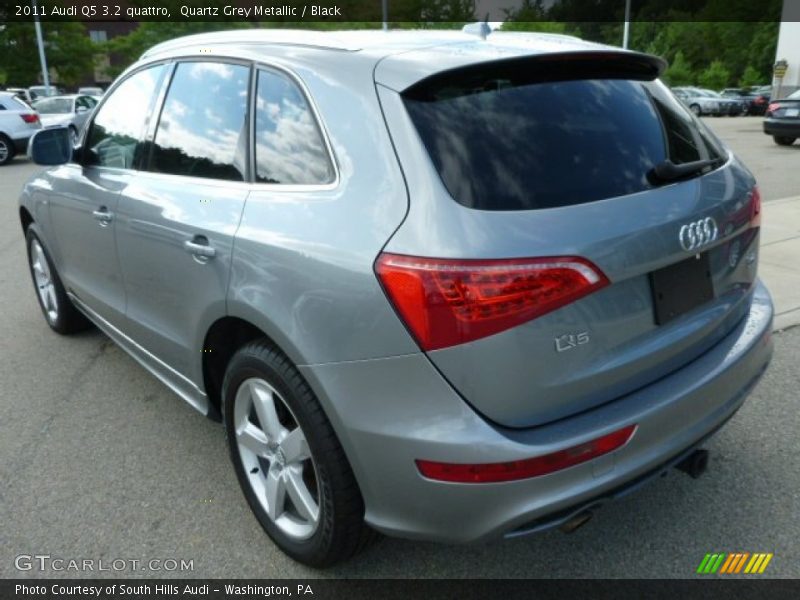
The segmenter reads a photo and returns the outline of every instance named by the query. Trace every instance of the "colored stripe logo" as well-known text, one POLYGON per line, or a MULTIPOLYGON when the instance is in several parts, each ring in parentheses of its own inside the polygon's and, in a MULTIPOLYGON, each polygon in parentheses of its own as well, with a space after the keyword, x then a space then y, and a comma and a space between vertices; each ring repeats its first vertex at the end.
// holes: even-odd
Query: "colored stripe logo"
POLYGON ((696 570, 697 574, 759 574, 764 573, 773 556, 773 553, 753 553, 741 552, 739 553, 707 553, 696 570))

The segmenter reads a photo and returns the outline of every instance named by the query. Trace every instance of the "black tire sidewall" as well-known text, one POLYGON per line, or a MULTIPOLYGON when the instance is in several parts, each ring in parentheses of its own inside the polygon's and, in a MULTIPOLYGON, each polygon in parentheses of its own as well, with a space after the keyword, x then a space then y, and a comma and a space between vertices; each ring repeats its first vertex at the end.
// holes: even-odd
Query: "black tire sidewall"
POLYGON ((285 553, 301 562, 314 565, 327 553, 331 543, 333 502, 331 484, 326 463, 325 449, 317 434, 316 427, 310 420, 303 402, 299 398, 304 390, 297 390, 276 366, 256 355, 240 352, 235 355, 230 364, 223 383, 223 416, 230 454, 240 485, 250 506, 261 525, 270 537, 285 553), (273 523, 254 493, 243 465, 235 439, 234 408, 236 392, 244 381, 255 377, 264 379, 278 392, 289 407, 305 435, 316 468, 320 519, 317 529, 310 538, 300 541, 290 538, 273 523))

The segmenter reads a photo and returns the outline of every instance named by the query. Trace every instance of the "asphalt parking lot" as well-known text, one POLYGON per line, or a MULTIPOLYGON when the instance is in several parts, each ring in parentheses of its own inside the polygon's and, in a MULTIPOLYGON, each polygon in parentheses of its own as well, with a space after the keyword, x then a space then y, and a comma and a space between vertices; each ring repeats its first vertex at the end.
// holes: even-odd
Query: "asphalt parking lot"
MULTIPOLYGON (((13 565, 19 554, 44 554, 67 559, 192 560, 193 572, 131 571, 94 573, 101 576, 284 577, 599 577, 690 577, 707 552, 774 552, 766 576, 800 578, 800 414, 798 410, 800 327, 775 334, 775 357, 770 370, 737 416, 706 446, 711 452, 711 469, 696 482, 678 471, 599 511, 590 523, 570 536, 554 531, 525 538, 482 545, 452 546, 384 539, 348 564, 319 573, 299 565, 278 551, 260 529, 245 502, 228 459, 222 427, 200 416, 96 330, 66 339, 50 332, 40 313, 29 278, 16 201, 20 186, 39 168, 20 158, 0 170, 0 443, 0 577, 49 576, 89 576, 93 573, 19 571, 13 565)), ((781 149, 760 131, 761 118, 724 118, 707 120, 758 175, 765 202, 796 195, 800 186, 800 145, 781 149)))

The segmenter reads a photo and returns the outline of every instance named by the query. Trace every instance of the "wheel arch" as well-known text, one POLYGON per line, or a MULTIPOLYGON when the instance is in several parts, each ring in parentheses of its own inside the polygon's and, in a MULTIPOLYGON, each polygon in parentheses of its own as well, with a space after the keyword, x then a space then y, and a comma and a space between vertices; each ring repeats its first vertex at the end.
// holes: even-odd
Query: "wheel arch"
POLYGON ((31 214, 25 206, 21 206, 19 209, 19 215, 22 228, 24 234, 26 234, 30 224, 34 222, 33 216, 31 214))

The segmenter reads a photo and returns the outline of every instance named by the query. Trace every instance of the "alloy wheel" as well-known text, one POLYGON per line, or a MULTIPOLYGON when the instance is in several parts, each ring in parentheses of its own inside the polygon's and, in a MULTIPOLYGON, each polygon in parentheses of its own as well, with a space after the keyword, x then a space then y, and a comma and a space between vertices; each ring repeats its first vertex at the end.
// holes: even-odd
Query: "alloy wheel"
POLYGON ((50 267, 41 244, 36 239, 32 239, 30 247, 30 262, 33 272, 38 295, 43 308, 50 323, 55 323, 58 318, 58 302, 56 294, 55 285, 52 278, 50 267))
POLYGON ((0 139, 0 163, 5 162, 8 158, 10 150, 7 144, 4 140, 0 139))
POLYGON ((237 447, 249 482, 255 495, 271 521, 285 534, 295 540, 305 540, 313 535, 320 523, 320 512, 317 470, 310 452, 305 434, 283 398, 271 385, 261 378, 251 378, 243 381, 236 393, 234 411, 234 423, 237 447))

